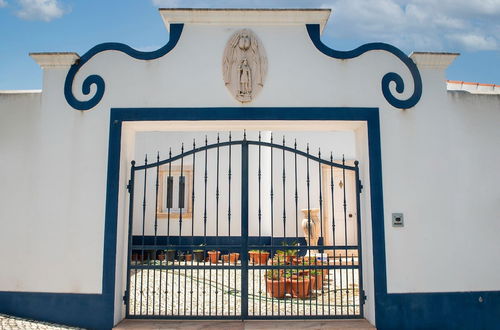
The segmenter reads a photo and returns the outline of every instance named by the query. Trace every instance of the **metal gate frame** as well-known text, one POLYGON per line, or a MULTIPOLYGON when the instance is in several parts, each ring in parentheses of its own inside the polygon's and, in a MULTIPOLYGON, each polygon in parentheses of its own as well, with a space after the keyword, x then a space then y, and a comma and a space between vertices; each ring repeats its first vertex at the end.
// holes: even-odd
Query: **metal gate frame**
MULTIPOLYGON (((334 168, 342 168, 345 182, 345 170, 355 171, 357 246, 354 246, 358 252, 358 267, 349 267, 358 269, 359 297, 359 314, 353 315, 288 315, 288 319, 308 319, 335 318, 339 319, 352 318, 363 318, 363 306, 366 299, 363 288, 362 266, 360 196, 362 186, 359 177, 359 164, 356 160, 353 166, 345 165, 344 159, 341 164, 333 162, 333 157, 327 160, 321 158, 321 152, 317 157, 309 153, 309 145, 306 153, 297 149, 297 145, 293 148, 274 143, 261 141, 259 133, 259 141, 247 140, 245 132, 243 140, 231 141, 231 135, 228 142, 220 142, 196 148, 186 151, 182 150, 181 154, 160 161, 158 157, 157 162, 148 164, 147 159, 144 165, 136 166, 135 161, 131 161, 130 178, 127 188, 130 194, 129 205, 129 222, 127 268, 127 288, 124 298, 126 306, 126 317, 142 319, 148 318, 181 319, 282 319, 282 315, 258 316, 248 315, 248 269, 282 269, 293 268, 316 269, 320 270, 324 269, 337 268, 337 266, 323 265, 293 266, 277 266, 269 265, 261 266, 249 265, 248 252, 252 248, 264 246, 249 246, 249 219, 248 215, 249 191, 248 179, 249 175, 249 146, 254 145, 259 147, 267 147, 282 150, 283 154, 287 151, 307 158, 308 168, 307 186, 309 191, 309 160, 334 168), (139 266, 131 264, 132 251, 134 247, 132 239, 135 172, 152 168, 158 168, 163 165, 168 164, 188 156, 211 149, 230 146, 241 146, 241 231, 242 245, 240 250, 241 264, 232 269, 241 269, 241 314, 234 317, 223 315, 218 316, 180 315, 130 315, 130 274, 133 269, 159 269, 168 268, 168 266, 139 266)), ((345 246, 334 246, 319 245, 315 248, 328 249, 339 249, 343 248, 348 249, 346 237, 345 246)), ((299 249, 311 250, 316 246, 307 246, 299 249)), ((156 200, 158 197, 158 177, 157 175, 156 188, 156 200)), ((181 247, 193 249, 197 246, 184 245, 181 247)), ((274 250, 283 246, 265 246, 274 250)), ((345 214, 346 200, 344 189, 344 216, 345 214)), ((341 269, 349 268, 348 265, 341 265, 341 269)), ((160 246, 148 246, 156 250, 160 246)), ((320 192, 320 208, 322 208, 321 197, 320 192)), ((259 164, 259 182, 260 180, 260 162, 259 164)), ((333 180, 332 182, 332 200, 333 198, 333 180)), ((157 219, 155 215, 155 228, 157 219)), ((209 251, 207 246, 204 251, 209 251)), ((273 194, 271 189, 271 199, 273 194)))

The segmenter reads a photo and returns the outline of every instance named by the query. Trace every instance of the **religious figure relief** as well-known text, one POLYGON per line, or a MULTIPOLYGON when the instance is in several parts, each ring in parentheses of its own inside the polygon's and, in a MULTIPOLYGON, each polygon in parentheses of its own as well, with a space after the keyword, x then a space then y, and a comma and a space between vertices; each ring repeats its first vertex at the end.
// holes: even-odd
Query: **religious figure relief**
POLYGON ((267 70, 267 61, 262 44, 255 34, 247 28, 234 33, 229 40, 224 51, 223 62, 223 76, 225 84, 229 90, 237 100, 243 103, 252 101, 263 86, 267 70))

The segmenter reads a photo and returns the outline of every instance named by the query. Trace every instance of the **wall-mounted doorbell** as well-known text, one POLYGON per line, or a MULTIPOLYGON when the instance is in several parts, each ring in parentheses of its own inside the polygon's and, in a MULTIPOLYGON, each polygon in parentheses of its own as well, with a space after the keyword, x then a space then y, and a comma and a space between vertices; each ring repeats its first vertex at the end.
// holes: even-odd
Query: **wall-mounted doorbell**
POLYGON ((403 213, 392 213, 392 226, 395 227, 404 227, 404 218, 403 213))

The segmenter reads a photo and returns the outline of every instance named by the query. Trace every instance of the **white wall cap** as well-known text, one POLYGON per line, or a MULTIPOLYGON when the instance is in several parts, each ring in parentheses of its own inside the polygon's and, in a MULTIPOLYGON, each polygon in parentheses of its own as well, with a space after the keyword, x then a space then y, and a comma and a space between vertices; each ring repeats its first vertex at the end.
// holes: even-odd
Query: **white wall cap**
POLYGON ((76 62, 80 57, 77 53, 73 52, 42 52, 38 53, 30 53, 29 55, 39 64, 42 69, 51 68, 65 68, 70 66, 76 62))
POLYGON ((441 69, 445 69, 460 55, 459 53, 439 52, 413 52, 409 57, 416 63, 419 68, 441 69))
POLYGON ((160 8, 159 11, 168 30, 170 24, 174 23, 197 24, 234 25, 295 25, 316 24, 320 24, 320 31, 323 31, 331 12, 331 9, 214 9, 196 8, 192 9, 176 8, 160 8))
POLYGON ((458 81, 454 81, 448 80, 447 83, 447 91, 464 91, 468 92, 472 94, 493 94, 497 95, 500 94, 500 85, 492 84, 486 84, 471 82, 458 81))
POLYGON ((38 94, 42 92, 42 90, 0 90, 0 95, 4 95, 19 94, 38 94))

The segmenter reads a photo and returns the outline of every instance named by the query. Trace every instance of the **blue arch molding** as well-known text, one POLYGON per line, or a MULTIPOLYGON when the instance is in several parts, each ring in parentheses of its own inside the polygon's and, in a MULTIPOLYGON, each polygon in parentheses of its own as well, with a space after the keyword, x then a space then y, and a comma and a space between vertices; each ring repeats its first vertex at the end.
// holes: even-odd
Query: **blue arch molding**
POLYGON ((179 40, 183 29, 183 24, 170 24, 170 35, 168 43, 156 51, 148 52, 144 52, 136 50, 125 44, 119 43, 102 43, 92 48, 87 52, 74 64, 70 68, 65 79, 64 90, 65 98, 69 105, 78 110, 88 110, 96 106, 101 100, 105 91, 105 83, 103 78, 96 74, 91 75, 85 78, 82 85, 82 93, 86 95, 90 94, 90 89, 92 85, 96 85, 96 92, 88 101, 80 101, 75 98, 72 89, 74 79, 80 68, 93 57, 99 53, 112 50, 122 52, 136 59, 143 60, 153 60, 164 56, 174 48, 179 40))
POLYGON ((389 86, 392 81, 396 84, 396 91, 403 94, 405 87, 404 82, 400 75, 394 72, 386 73, 383 77, 381 83, 382 92, 387 102, 396 108, 403 109, 407 109, 416 105, 420 100, 422 92, 422 82, 419 70, 414 62, 404 53, 396 47, 385 43, 368 43, 350 51, 339 51, 330 48, 323 43, 320 38, 320 28, 319 24, 307 24, 306 26, 310 39, 318 50, 324 54, 330 57, 343 60, 355 58, 369 51, 378 50, 386 51, 392 54, 401 60, 408 68, 412 76, 414 84, 414 90, 412 95, 406 100, 401 100, 395 97, 391 92, 389 86))
POLYGON ((296 120, 300 121, 321 120, 363 121, 367 123, 370 183, 364 183, 370 185, 372 237, 372 247, 374 267, 374 296, 367 297, 371 301, 375 300, 376 323, 378 329, 497 329, 500 315, 500 291, 420 293, 408 293, 396 294, 387 292, 382 175, 379 112, 378 108, 115 108, 111 110, 108 147, 108 157, 103 262, 103 289, 101 294, 40 293, 34 292, 0 292, 0 313, 13 315, 93 329, 112 329, 114 316, 115 278, 117 234, 118 188, 121 183, 119 178, 122 123, 132 121, 184 121, 217 120, 296 120))

